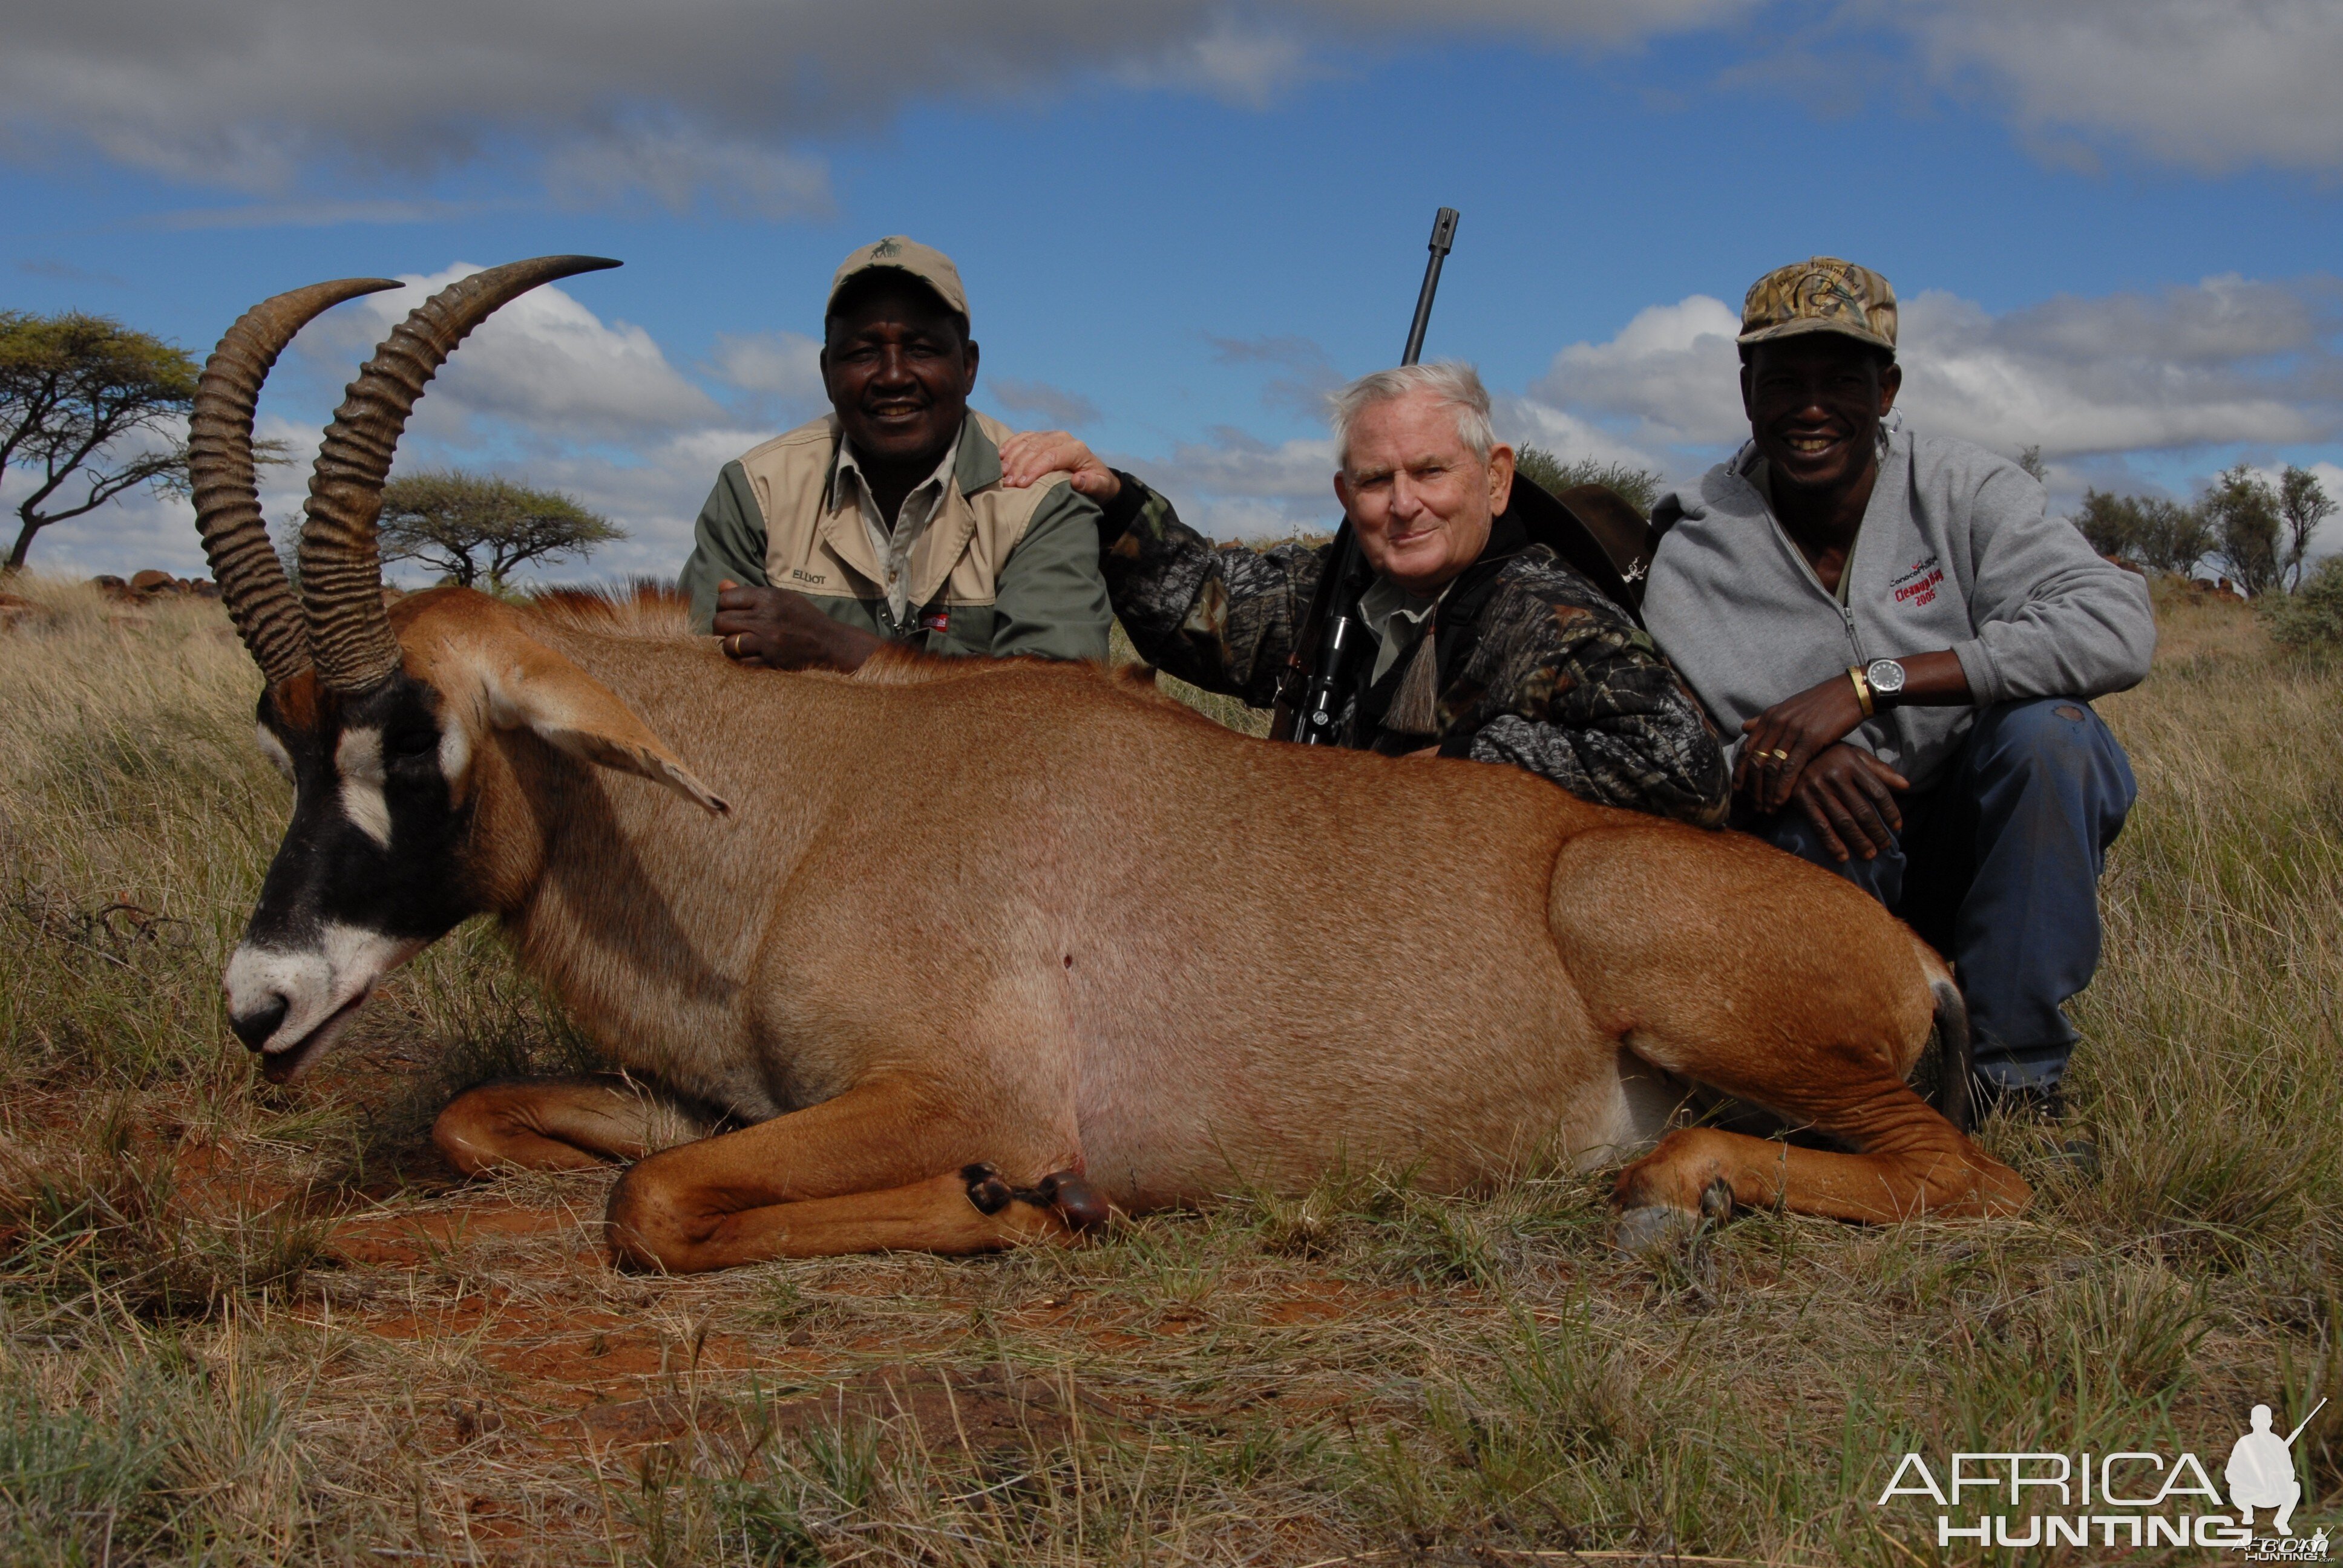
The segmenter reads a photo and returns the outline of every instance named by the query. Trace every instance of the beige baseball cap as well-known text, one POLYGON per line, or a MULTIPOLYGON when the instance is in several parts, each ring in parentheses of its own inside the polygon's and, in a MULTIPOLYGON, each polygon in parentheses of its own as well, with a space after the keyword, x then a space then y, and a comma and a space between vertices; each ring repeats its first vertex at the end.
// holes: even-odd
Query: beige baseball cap
POLYGON ((1745 346, 1813 332, 1829 332, 1849 337, 1895 353, 1898 312, 1893 289, 1882 274, 1835 257, 1818 256, 1772 270, 1753 285, 1745 297, 1738 343, 1745 346))
POLYGON ((947 307, 966 321, 970 317, 966 296, 956 265, 941 252, 901 236, 890 236, 852 251, 836 270, 825 308, 825 315, 841 291, 853 278, 874 269, 887 268, 907 273, 931 289, 947 307))

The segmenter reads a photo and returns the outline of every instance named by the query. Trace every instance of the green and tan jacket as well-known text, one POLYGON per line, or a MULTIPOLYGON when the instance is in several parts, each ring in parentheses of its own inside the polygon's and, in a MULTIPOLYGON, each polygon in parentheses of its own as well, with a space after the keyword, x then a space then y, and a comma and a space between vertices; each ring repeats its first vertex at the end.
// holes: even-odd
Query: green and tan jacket
POLYGON ((910 553, 910 611, 898 625, 881 586, 882 573, 854 497, 837 485, 840 422, 829 415, 774 438, 725 466, 697 521, 695 548, 680 576, 696 630, 709 629, 719 581, 788 588, 838 621, 937 654, 1106 660, 1111 613, 1099 560, 1099 509, 1058 474, 1023 489, 1003 487, 998 447, 1009 427, 971 411, 961 431, 952 482, 910 553))

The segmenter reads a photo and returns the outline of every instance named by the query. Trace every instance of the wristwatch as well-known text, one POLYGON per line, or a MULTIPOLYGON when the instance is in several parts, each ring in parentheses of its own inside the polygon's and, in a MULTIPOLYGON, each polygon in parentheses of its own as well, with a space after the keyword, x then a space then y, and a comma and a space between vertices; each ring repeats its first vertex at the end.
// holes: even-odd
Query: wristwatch
POLYGON ((1900 662, 1892 658, 1880 658, 1865 666, 1864 676, 1872 696, 1875 709, 1883 710, 1896 707, 1906 683, 1906 672, 1900 662))

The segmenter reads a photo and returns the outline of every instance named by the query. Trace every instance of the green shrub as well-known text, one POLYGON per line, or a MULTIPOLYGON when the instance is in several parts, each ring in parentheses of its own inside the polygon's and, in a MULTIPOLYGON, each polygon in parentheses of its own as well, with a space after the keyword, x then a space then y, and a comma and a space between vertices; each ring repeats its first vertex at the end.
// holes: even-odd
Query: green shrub
POLYGON ((1647 518, 1665 484, 1661 474, 1624 462, 1606 463, 1590 457, 1566 462, 1554 454, 1533 445, 1524 445, 1516 452, 1517 471, 1554 495, 1583 484, 1597 484, 1611 489, 1643 517, 1647 518))
POLYGON ((2258 608, 2272 638, 2280 645, 2298 651, 2343 648, 2343 555, 2330 556, 2291 594, 2268 593, 2259 597, 2258 608))

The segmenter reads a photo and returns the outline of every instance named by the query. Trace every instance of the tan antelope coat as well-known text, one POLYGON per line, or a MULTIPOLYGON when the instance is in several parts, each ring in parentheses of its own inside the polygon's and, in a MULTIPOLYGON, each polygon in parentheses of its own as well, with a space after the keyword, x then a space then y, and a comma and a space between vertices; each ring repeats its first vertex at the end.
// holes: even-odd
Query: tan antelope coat
MULTIPOLYGON (((1433 1187, 1463 1188, 1538 1157, 1597 1166, 1649 1148, 1694 1083, 1736 1093, 1872 1148, 1866 1159, 1694 1131, 1622 1179, 1630 1203, 1690 1214, 1723 1197, 1862 1218, 2016 1205, 2025 1191, 1902 1083, 1929 1035, 1940 963, 1859 890, 1758 842, 1591 805, 1510 768, 1288 748, 1230 733, 1166 699, 1089 668, 883 658, 855 677, 743 671, 675 629, 553 611, 528 618, 468 595, 431 594, 395 615, 411 672, 442 692, 461 691, 485 642, 536 640, 642 716, 732 809, 724 816, 485 725, 474 767, 487 891, 530 968, 627 1067, 757 1126, 650 1156, 613 1200, 620 1252, 673 1269, 875 1244, 969 1250, 1059 1227, 1021 1204, 995 1221, 961 1197, 961 1167, 984 1162, 1019 1188, 1071 1171, 1125 1211, 1198 1202, 1249 1185, 1293 1191, 1334 1162, 1412 1166, 1433 1187)), ((501 1090, 442 1122, 442 1141, 489 1169, 504 1135, 547 1131, 501 1090)))

